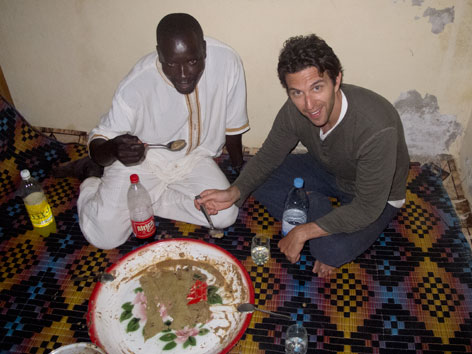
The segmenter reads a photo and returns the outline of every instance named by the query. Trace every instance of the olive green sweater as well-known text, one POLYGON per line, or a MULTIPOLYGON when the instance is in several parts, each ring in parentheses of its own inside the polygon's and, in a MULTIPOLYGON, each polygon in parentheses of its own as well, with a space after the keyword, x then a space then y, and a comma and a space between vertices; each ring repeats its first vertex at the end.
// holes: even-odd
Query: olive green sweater
POLYGON ((386 99, 371 91, 357 86, 342 84, 341 89, 347 98, 348 108, 343 120, 322 142, 320 138, 320 130, 298 111, 294 104, 288 99, 278 113, 268 136, 257 154, 249 160, 240 175, 233 184, 239 188, 241 197, 237 204, 241 205, 251 192, 263 183, 300 141, 307 149, 309 153, 323 165, 327 171, 335 176, 340 189, 355 196, 351 203, 335 208, 331 212, 315 221, 321 228, 330 233, 349 232, 357 231, 367 226, 378 218, 389 200, 393 201, 405 199, 406 183, 409 167, 409 157, 401 121, 397 111, 386 99))

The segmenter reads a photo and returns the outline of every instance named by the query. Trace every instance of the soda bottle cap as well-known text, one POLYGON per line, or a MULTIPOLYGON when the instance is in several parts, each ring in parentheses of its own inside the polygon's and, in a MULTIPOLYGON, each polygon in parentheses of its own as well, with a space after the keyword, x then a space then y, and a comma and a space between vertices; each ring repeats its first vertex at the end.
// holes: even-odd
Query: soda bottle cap
POLYGON ((302 188, 304 183, 304 180, 303 179, 298 177, 294 179, 294 186, 297 188, 302 188))
POLYGON ((139 176, 136 174, 132 174, 131 176, 130 174, 130 179, 131 183, 135 184, 139 182, 139 176))
POLYGON ((20 175, 23 180, 26 180, 30 178, 31 176, 29 170, 25 169, 20 172, 20 175))

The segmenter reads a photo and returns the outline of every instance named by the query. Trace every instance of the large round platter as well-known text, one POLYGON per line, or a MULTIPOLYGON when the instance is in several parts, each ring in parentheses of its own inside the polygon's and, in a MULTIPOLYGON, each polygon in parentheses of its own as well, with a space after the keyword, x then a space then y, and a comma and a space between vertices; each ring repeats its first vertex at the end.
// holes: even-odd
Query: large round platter
MULTIPOLYGON (((196 353, 215 354, 228 352, 241 337, 249 324, 251 317, 250 313, 239 313, 236 308, 239 303, 254 302, 254 292, 250 278, 246 270, 236 258, 222 248, 199 240, 187 239, 170 239, 155 242, 137 249, 123 257, 119 262, 109 268, 107 272, 115 276, 113 281, 97 283, 90 298, 87 319, 91 340, 109 353, 196 353), (137 299, 137 294, 142 291, 140 279, 144 274, 155 274, 149 271, 161 266, 173 264, 179 269, 181 263, 202 275, 208 268, 221 274, 217 276, 225 282, 224 286, 214 287, 219 301, 208 306, 211 313, 209 322, 181 330, 167 329, 145 340, 142 332, 147 321, 140 318, 136 306, 142 298, 137 299)), ((214 280, 210 275, 207 279, 209 288, 214 280)))

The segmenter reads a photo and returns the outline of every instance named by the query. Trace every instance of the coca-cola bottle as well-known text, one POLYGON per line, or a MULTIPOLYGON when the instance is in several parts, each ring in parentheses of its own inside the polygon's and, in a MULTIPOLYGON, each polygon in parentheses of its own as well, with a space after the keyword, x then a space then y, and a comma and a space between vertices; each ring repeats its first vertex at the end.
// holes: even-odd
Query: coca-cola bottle
POLYGON ((137 238, 147 238, 153 236, 156 230, 154 219, 154 215, 150 195, 143 185, 139 182, 139 178, 137 174, 129 175, 131 184, 128 190, 127 198, 133 232, 137 238))

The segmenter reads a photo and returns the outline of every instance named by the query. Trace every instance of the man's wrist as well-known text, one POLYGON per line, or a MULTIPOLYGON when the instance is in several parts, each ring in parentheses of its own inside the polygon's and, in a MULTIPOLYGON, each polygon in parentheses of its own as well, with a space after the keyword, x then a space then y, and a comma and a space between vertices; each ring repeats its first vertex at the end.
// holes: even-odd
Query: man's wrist
POLYGON ((238 187, 234 185, 233 185, 229 187, 231 189, 232 199, 233 204, 234 204, 239 200, 241 195, 240 191, 238 187))
POLYGON ((314 222, 307 223, 307 225, 309 228, 308 232, 305 233, 305 242, 310 240, 311 239, 327 236, 329 234, 324 230, 319 226, 319 225, 314 222))

